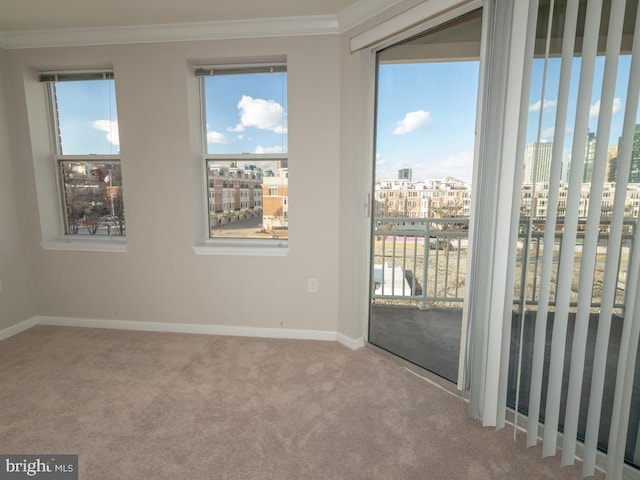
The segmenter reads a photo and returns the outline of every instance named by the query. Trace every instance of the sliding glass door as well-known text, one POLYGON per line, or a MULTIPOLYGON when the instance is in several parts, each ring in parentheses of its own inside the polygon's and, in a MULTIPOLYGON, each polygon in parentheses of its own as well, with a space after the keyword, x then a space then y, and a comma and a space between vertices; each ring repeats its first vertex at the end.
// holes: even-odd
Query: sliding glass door
POLYGON ((372 261, 369 342, 454 382, 457 383, 467 262, 468 233, 471 196, 482 16, 481 11, 476 11, 379 51, 377 55, 375 174, 373 189, 372 261))

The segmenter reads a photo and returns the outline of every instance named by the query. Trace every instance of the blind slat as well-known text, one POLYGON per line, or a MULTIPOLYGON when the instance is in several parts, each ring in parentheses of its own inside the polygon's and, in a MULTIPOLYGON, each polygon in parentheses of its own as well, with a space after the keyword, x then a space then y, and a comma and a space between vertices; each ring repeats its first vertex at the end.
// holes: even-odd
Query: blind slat
MULTIPOLYGON (((638 293, 631 289, 626 298, 625 315, 619 355, 611 425, 608 443, 608 458, 607 479, 621 478, 628 428, 631 393, 633 383, 638 336, 638 314, 633 321, 633 311, 640 312, 637 303, 638 293)), ((614 200, 614 215, 612 219, 610 242, 614 241, 619 249, 627 186, 630 171, 640 91, 640 35, 634 35, 631 64, 623 129, 618 156, 618 186, 614 200)), ((598 331, 594 361, 594 369, 589 414, 593 405, 594 410, 602 400, 602 392, 605 372, 602 357, 606 358, 607 344, 601 345, 603 341, 598 331)), ((640 267, 640 251, 638 247, 640 242, 636 240, 632 259, 633 263, 627 273, 627 286, 631 288, 637 283, 638 271, 640 267)), ((609 297, 616 295, 611 290, 617 282, 603 290, 602 303, 611 304, 609 297)), ((610 269, 617 269, 617 260, 607 258, 605 276, 610 269)), ((587 422, 586 445, 594 441, 590 432, 594 427, 587 422)), ((640 8, 637 8, 634 32, 640 32, 640 8)), ((637 235, 637 222, 633 232, 637 235)), ((585 463, 592 460, 585 456, 585 463)))
MULTIPOLYGON (((508 352, 511 344, 512 310, 512 300, 513 291, 511 287, 515 273, 515 262, 510 261, 509 255, 494 258, 494 267, 507 273, 504 283, 491 292, 495 296, 491 306, 498 305, 502 299, 503 303, 498 309, 492 309, 492 318, 502 318, 501 325, 502 330, 500 352, 508 352), (504 302, 506 298, 512 299, 510 302, 504 302), (513 266, 513 275, 510 271, 513 266)), ((515 2, 512 15, 515 20, 511 34, 511 47, 518 51, 524 51, 527 43, 529 2, 515 2)), ((509 355, 498 355, 499 365, 496 425, 499 429, 505 426, 508 383, 509 355)), ((523 95, 525 58, 522 56, 520 66, 515 68, 509 68, 509 75, 507 81, 506 101, 517 106, 523 95), (519 84, 518 89, 510 86, 519 84)), ((503 155, 507 158, 516 158, 524 148, 524 143, 519 143, 520 137, 505 135, 503 139, 502 149, 503 155)), ((518 189, 513 187, 522 175, 522 164, 503 169, 506 178, 500 181, 506 185, 510 184, 513 189, 507 201, 511 201, 518 193, 518 189)), ((512 208, 502 201, 498 203, 498 231, 508 231, 512 225, 512 208), (499 225, 504 222, 504 228, 499 225)), ((517 248, 517 228, 504 238, 500 236, 496 236, 496 252, 502 252, 511 250, 515 253, 517 248)), ((505 116, 505 125, 517 125, 522 117, 519 109, 507 109, 505 116)))
POLYGON ((552 456, 556 453, 560 411, 561 393, 570 300, 577 232, 582 176, 584 166, 591 95, 592 90, 602 5, 602 1, 593 0, 588 2, 585 22, 582 58, 576 111, 575 132, 572 148, 572 162, 567 200, 567 212, 565 219, 558 271, 556 309, 554 320, 551 347, 550 367, 546 406, 543 451, 543 456, 552 456))
POLYGON ((609 455, 606 479, 621 479, 624 466, 624 456, 627 437, 629 418, 635 373, 638 344, 640 333, 640 306, 637 301, 640 296, 640 282, 638 278, 640 271, 640 242, 635 241, 632 256, 633 260, 630 266, 626 285, 630 292, 625 309, 625 319, 621 339, 613 411, 613 418, 608 455, 609 455), (612 439, 615 446, 612 448, 612 439))
MULTIPOLYGON (((578 293, 578 303, 571 355, 571 361, 561 463, 565 465, 573 465, 576 451, 579 413, 582 394, 582 387, 585 365, 587 339, 595 272, 602 203, 603 187, 607 157, 608 145, 604 140, 610 137, 612 113, 625 6, 625 2, 613 2, 608 32, 599 116, 596 137, 596 145, 589 197, 587 228, 583 244, 578 293)), ((601 412, 592 412, 599 422, 601 412)), ((617 284, 616 272, 613 281, 617 284)))
MULTIPOLYGON (((594 475, 604 384, 604 378, 615 295, 618 282, 618 266, 628 177, 628 173, 623 180, 618 179, 616 189, 612 221, 607 244, 607 255, 603 283, 603 289, 594 358, 591 388, 583 457, 583 476, 594 475)), ((607 47, 600 113, 596 138, 609 138, 610 133, 617 72, 625 10, 625 2, 613 2, 612 7, 607 38, 607 47)), ((596 189, 589 194, 595 200, 589 207, 589 218, 599 215, 602 205, 602 195, 607 155, 607 144, 601 141, 596 144, 595 161, 591 186, 596 189)), ((593 286, 598 239, 598 225, 593 223, 587 227, 587 236, 585 240, 589 247, 589 253, 584 253, 583 260, 589 255, 593 255, 589 271, 581 270, 581 281, 593 286)), ((579 309, 577 322, 589 323, 590 308, 586 306, 581 313, 579 309)), ((587 329, 585 327, 581 343, 582 364, 584 368, 584 353, 586 345, 587 329)), ((571 434, 574 428, 577 434, 578 410, 572 414, 571 434)), ((583 371, 574 379, 582 386, 583 371)), ((575 454, 576 439, 574 434, 573 450, 569 452, 575 454)), ((630 156, 625 162, 630 164, 630 156)), ((632 112, 637 110, 637 103, 632 112)))
MULTIPOLYGON (((533 59, 535 51, 535 36, 537 25, 537 14, 540 3, 536 0, 530 0, 529 5, 528 21, 524 59, 523 84, 520 110, 515 179, 522 178, 527 129, 526 124, 528 113, 529 96, 531 89, 533 65, 533 59)), ((518 428, 519 403, 522 372, 523 342, 524 330, 523 326, 526 309, 526 300, 521 303, 521 312, 519 329, 520 335, 518 351, 515 407, 514 411, 515 415, 513 435, 515 440, 518 428)), ((511 230, 512 243, 518 241, 519 221, 520 213, 518 209, 512 209, 511 230)), ((508 274, 508 284, 514 284, 517 259, 517 255, 509 255, 508 274)), ((513 303, 512 294, 505 297, 504 311, 507 316, 512 315, 513 303)), ((520 201, 521 192, 516 188, 513 195, 512 204, 517 205, 520 201)))
MULTIPOLYGON (((553 245, 555 241, 555 231, 558 214, 558 197, 559 187, 562 170, 562 164, 564 132, 566 127, 573 56, 577 27, 579 0, 569 0, 566 7, 560 73, 560 80, 558 90, 558 102, 555 120, 555 130, 550 171, 548 208, 545 222, 544 245, 553 245)), ((541 402, 547 325, 553 264, 553 249, 544 248, 543 253, 538 310, 536 315, 528 418, 527 433, 527 446, 534 446, 537 441, 541 402)))

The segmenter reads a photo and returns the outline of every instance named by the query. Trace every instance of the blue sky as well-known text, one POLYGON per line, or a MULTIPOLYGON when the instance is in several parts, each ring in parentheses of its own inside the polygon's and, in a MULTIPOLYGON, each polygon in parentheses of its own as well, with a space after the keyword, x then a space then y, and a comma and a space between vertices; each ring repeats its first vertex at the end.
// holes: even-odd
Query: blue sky
MULTIPOLYGON (((630 55, 624 55, 619 58, 610 135, 607 145, 617 145, 618 139, 622 132, 627 90, 627 85, 630 69, 630 55)), ((545 107, 542 112, 543 117, 540 137, 541 141, 550 142, 554 140, 554 127, 560 71, 560 58, 549 61, 545 94, 545 107)), ((537 142, 538 130, 538 120, 540 113, 540 102, 542 91, 543 65, 542 60, 535 60, 534 65, 530 101, 527 137, 527 143, 537 142)), ((581 59, 576 57, 573 62, 568 107, 567 123, 564 140, 565 155, 569 153, 573 139, 576 109, 576 100, 579 86, 581 59)), ((589 132, 597 133, 598 124, 599 102, 601 94, 605 61, 603 57, 598 57, 596 61, 593 87, 590 105, 589 132)))
POLYGON ((214 154, 259 153, 286 153, 288 144, 287 91, 287 73, 268 73, 261 74, 225 75, 205 77, 206 118, 208 153, 214 154))
POLYGON ((79 81, 57 82, 56 87, 62 154, 69 155, 94 154, 116 154, 120 151, 116 104, 115 85, 113 80, 93 80, 89 81, 79 81))
MULTIPOLYGON (((471 182, 479 68, 479 62, 435 62, 429 63, 386 64, 379 66, 376 153, 376 178, 396 178, 399 168, 413 168, 413 180, 438 179, 448 176, 471 182)), ((553 138, 559 80, 560 59, 551 59, 549 63, 540 137, 540 141, 552 142, 553 138)), ((608 145, 617 145, 622 128, 631 58, 627 55, 619 59, 610 137, 606 140, 608 145)), ((526 143, 538 141, 538 119, 540 114, 543 64, 542 60, 535 60, 533 69, 526 143)), ((580 57, 573 61, 567 123, 564 139, 564 156, 568 158, 573 139, 576 103, 579 81, 580 57)), ((604 67, 604 57, 597 57, 593 89, 590 105, 589 131, 596 133, 604 67)))
MULTIPOLYGON (((381 65, 379 71, 376 152, 376 178, 395 178, 399 168, 413 168, 413 180, 436 179, 451 176, 467 181, 471 180, 473 156, 479 65, 478 61, 392 64, 381 65)), ((243 75, 222 75, 205 78, 207 139, 208 154, 245 153, 279 153, 287 151, 288 128, 287 103, 287 77, 285 73, 243 75)), ((63 154, 118 154, 119 142, 114 81, 74 81, 57 83, 57 94, 63 154)), ((553 141, 560 59, 552 59, 549 64, 540 141, 553 141)), ((621 56, 619 62, 611 134, 607 145, 616 145, 621 134, 630 64, 630 56, 621 56)), ((528 121, 527 144, 537 140, 543 61, 535 60, 532 81, 528 121)), ((571 148, 580 62, 578 57, 574 62, 570 88, 568 123, 564 140, 565 157, 571 148)), ((604 58, 598 57, 591 106, 589 131, 596 133, 598 102, 601 92, 604 58)))
POLYGON ((413 168, 413 180, 436 179, 451 176, 467 181, 471 180, 479 67, 479 61, 451 62, 392 64, 379 66, 376 155, 376 178, 396 178, 398 168, 413 168))
MULTIPOLYGON (((287 73, 272 73, 274 74, 224 75, 205 78, 207 136, 209 154, 259 153, 287 153, 288 136, 287 119, 287 73)), ((82 81, 60 82, 56 83, 58 108, 63 154, 69 155, 82 154, 117 154, 120 150, 114 81, 82 81)))

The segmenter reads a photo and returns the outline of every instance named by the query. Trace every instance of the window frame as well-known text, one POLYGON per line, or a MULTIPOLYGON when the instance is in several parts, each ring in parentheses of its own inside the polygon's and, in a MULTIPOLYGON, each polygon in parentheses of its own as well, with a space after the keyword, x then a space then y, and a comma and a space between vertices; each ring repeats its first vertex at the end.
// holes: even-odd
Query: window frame
MULTIPOLYGON (((201 255, 221 254, 226 255, 287 256, 289 239, 275 238, 228 237, 211 237, 210 210, 209 175, 208 168, 209 162, 249 162, 259 164, 264 162, 289 161, 288 142, 286 151, 281 153, 217 153, 213 154, 208 152, 206 102, 206 78, 215 74, 222 75, 241 75, 263 73, 282 73, 288 73, 287 63, 282 61, 277 62, 259 63, 208 65, 195 65, 195 75, 198 82, 200 137, 200 159, 203 190, 202 194, 203 204, 202 212, 203 238, 203 243, 194 247, 196 254, 201 255)), ((284 95, 288 95, 288 86, 284 95)), ((264 195, 262 201, 264 206, 264 195)), ((289 176, 287 171, 287 180, 289 176)))
POLYGON ((48 242, 42 246, 47 249, 76 249, 79 243, 85 242, 115 244, 102 247, 89 247, 85 249, 100 251, 127 251, 123 248, 126 243, 126 219, 121 235, 115 234, 90 233, 86 235, 71 233, 67 211, 67 201, 62 163, 67 162, 74 162, 92 164, 100 164, 111 163, 121 166, 121 154, 94 154, 90 153, 78 154, 63 154, 60 132, 60 122, 54 106, 56 101, 55 86, 56 82, 66 81, 113 80, 115 89, 115 76, 112 69, 98 69, 100 70, 46 71, 39 72, 39 81, 44 84, 46 105, 49 127, 49 139, 57 196, 57 206, 60 236, 62 243, 48 242))

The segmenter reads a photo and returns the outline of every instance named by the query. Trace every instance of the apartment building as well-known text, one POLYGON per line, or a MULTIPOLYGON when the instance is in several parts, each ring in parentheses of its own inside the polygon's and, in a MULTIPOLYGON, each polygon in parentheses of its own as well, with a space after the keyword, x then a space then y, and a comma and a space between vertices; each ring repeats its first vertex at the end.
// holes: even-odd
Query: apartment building
POLYGON ((286 235, 289 225, 289 179, 288 168, 276 168, 275 174, 271 176, 267 176, 263 177, 262 193, 263 201, 263 227, 266 231, 274 234, 278 233, 286 235))
POLYGON ((381 179, 375 182, 375 205, 374 209, 376 216, 385 217, 435 218, 458 217, 469 216, 471 200, 471 184, 449 177, 439 180, 430 180, 413 182, 407 179, 381 179))

